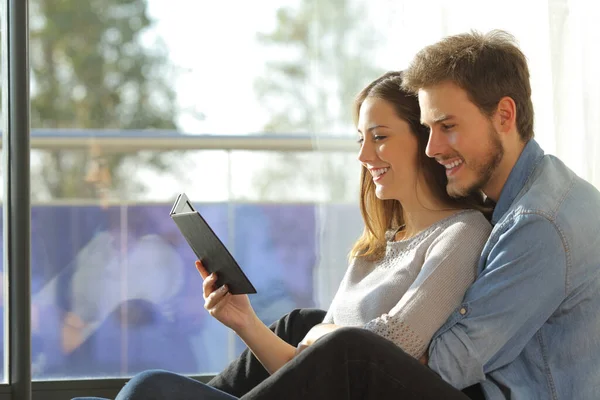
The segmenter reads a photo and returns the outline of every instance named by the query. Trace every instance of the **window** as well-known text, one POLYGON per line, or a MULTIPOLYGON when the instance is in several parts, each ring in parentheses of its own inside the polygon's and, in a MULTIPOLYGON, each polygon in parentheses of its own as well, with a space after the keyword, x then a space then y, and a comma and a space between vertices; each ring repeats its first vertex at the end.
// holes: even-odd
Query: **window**
MULTIPOLYGON (((167 214, 178 191, 185 191, 236 257, 260 291, 251 300, 266 323, 294 307, 328 307, 347 264, 346 254, 363 226, 356 205, 358 177, 351 109, 352 98, 362 87, 384 71, 404 68, 418 49, 444 36, 473 29, 504 29, 514 34, 529 59, 536 116, 536 138, 547 152, 556 154, 585 179, 599 185, 597 158, 600 99, 600 59, 596 50, 600 31, 595 26, 600 10, 582 1, 551 0, 536 2, 510 1, 508 6, 490 12, 486 3, 471 0, 458 3, 375 0, 272 0, 234 3, 143 0, 98 2, 29 0, 31 163, 31 362, 35 396, 46 398, 91 394, 88 389, 105 385, 94 378, 127 377, 144 368, 160 367, 195 375, 216 373, 241 350, 242 343, 203 311, 199 279, 192 265, 194 258, 167 214), (63 380, 80 379, 66 395, 63 380)), ((7 37, 8 6, 21 13, 18 2, 2 2, 2 39, 7 37)), ((12 76, 11 89, 22 94, 26 85, 12 76)), ((24 46, 15 46, 2 55, 15 60, 24 46)), ((6 138, 6 102, 3 95, 3 142, 6 138)), ((10 395, 11 385, 0 386, 0 400, 10 395)), ((4 280, 9 268, 3 256, 1 268, 4 280)), ((8 371, 3 363, 2 382, 8 382, 8 371)), ((2 208, 10 202, 2 189, 2 208)), ((16 161, 16 173, 28 172, 16 161)), ((4 356, 9 342, 2 337, 4 356)))
MULTIPOLYGON (((360 231, 360 218, 355 206, 358 172, 349 102, 372 68, 362 61, 346 81, 364 75, 349 88, 321 87, 321 75, 315 75, 309 85, 281 62, 307 75, 313 66, 297 60, 307 54, 301 43, 312 45, 313 37, 297 38, 281 33, 286 25, 277 22, 277 13, 292 18, 299 27, 313 24, 301 17, 308 3, 297 10, 278 4, 238 4, 239 13, 231 14, 227 5, 186 2, 165 3, 141 0, 130 3, 31 2, 31 58, 32 314, 32 376, 37 380, 126 377, 149 368, 163 368, 194 375, 216 373, 243 349, 240 339, 204 312, 200 278, 193 266, 194 256, 168 214, 178 192, 185 191, 246 271, 259 293, 250 297, 259 316, 268 324, 295 307, 326 307, 344 270, 349 243, 360 231), (320 252, 324 217, 346 222, 337 227, 326 252, 320 252), (236 35, 230 35, 231 24, 236 26, 236 35), (329 89, 341 91, 328 97, 329 89)), ((327 71, 334 54, 316 64, 327 76, 341 73, 343 64, 327 71)), ((337 14, 326 6, 318 26, 326 26, 325 17, 337 14)), ((359 49, 352 48, 339 54, 352 57, 359 49)), ((325 46, 333 49, 341 35, 325 46)), ((346 15, 339 22, 350 23, 346 15)))

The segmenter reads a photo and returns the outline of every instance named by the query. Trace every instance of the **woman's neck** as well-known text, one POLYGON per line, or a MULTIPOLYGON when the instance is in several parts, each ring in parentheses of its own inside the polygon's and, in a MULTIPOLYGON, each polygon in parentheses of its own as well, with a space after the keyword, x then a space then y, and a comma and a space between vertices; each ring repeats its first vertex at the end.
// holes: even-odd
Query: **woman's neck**
POLYGON ((402 239, 407 239, 426 229, 430 226, 443 219, 456 213, 459 209, 454 205, 448 204, 429 193, 417 189, 408 199, 401 200, 403 212, 404 228, 399 231, 396 237, 402 239))
POLYGON ((453 208, 446 208, 448 209, 432 210, 423 210, 410 212, 404 211, 404 228, 399 231, 396 238, 405 239, 411 238, 439 221, 452 215, 460 210, 453 208))

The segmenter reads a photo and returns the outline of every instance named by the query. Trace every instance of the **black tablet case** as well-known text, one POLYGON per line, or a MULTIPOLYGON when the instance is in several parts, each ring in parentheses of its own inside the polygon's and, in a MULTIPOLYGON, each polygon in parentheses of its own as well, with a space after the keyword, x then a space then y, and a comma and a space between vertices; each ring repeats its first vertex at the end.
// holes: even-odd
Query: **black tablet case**
POLYGON ((256 293, 256 290, 252 284, 224 245, 203 218, 197 211, 190 211, 186 212, 171 214, 171 216, 192 249, 207 271, 210 273, 216 272, 218 276, 217 288, 226 283, 231 294, 247 294, 256 293))

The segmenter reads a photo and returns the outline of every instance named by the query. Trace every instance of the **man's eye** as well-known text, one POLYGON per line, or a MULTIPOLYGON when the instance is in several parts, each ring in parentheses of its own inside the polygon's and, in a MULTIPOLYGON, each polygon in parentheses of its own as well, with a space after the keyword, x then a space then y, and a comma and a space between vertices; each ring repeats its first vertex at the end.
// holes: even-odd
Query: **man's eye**
POLYGON ((359 144, 362 144, 364 140, 363 137, 359 137, 356 142, 359 144))
POLYGON ((454 124, 443 124, 441 125, 443 130, 446 131, 453 129, 456 125, 454 124))

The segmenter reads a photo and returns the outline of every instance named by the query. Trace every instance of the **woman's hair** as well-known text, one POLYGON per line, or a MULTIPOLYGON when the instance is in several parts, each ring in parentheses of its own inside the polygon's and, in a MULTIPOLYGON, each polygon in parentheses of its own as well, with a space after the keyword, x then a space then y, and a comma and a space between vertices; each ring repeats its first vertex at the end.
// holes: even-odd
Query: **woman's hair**
MULTIPOLYGON (((463 198, 456 199, 449 196, 446 190, 447 179, 444 167, 432 158, 425 155, 429 134, 428 128, 420 123, 420 110, 417 97, 402 89, 402 71, 394 71, 386 73, 372 82, 357 95, 354 105, 354 120, 357 125, 361 106, 367 98, 375 98, 383 100, 393 106, 398 117, 407 122, 418 143, 417 167, 434 196, 450 207, 459 209, 472 208, 483 209, 483 196, 476 194, 463 198)), ((380 259, 385 254, 386 242, 386 232, 390 230, 396 230, 405 224, 402 205, 398 200, 382 200, 376 197, 374 182, 370 173, 363 165, 361 169, 360 198, 360 208, 365 226, 364 231, 354 245, 350 253, 350 257, 366 257, 372 260, 380 259)))

